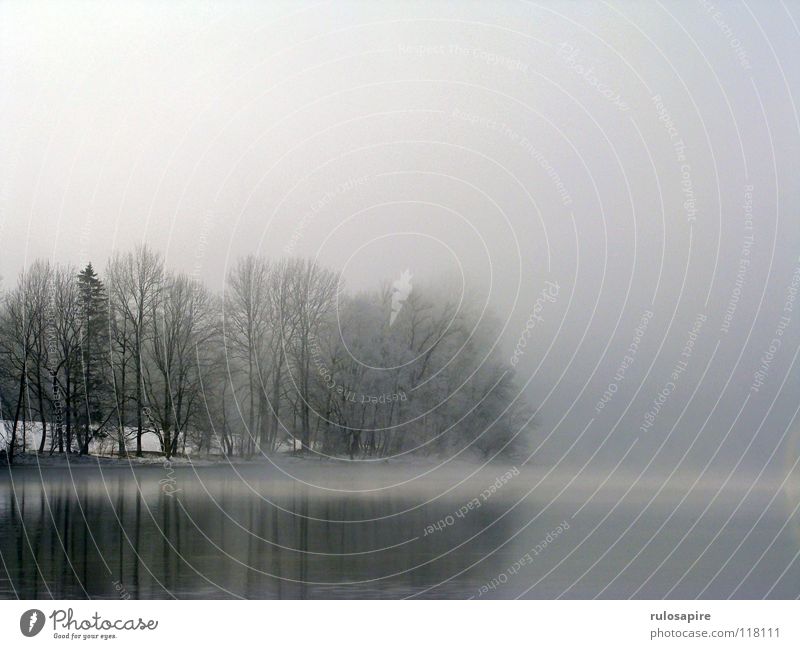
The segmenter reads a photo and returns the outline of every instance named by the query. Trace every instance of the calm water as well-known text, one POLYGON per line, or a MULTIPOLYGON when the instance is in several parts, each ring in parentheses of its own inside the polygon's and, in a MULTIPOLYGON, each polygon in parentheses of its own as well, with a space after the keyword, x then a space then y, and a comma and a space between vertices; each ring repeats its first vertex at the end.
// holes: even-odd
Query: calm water
POLYGON ((774 483, 755 484, 745 479, 718 492, 721 482, 703 482, 682 501, 695 477, 679 479, 663 488, 660 480, 643 481, 627 494, 632 478, 547 475, 542 469, 524 468, 491 491, 509 467, 487 467, 463 481, 476 468, 461 464, 408 481, 434 466, 348 465, 301 462, 281 468, 258 466, 188 468, 96 466, 53 468, 18 467, 0 478, 0 597, 45 598, 335 598, 492 598, 693 597, 792 598, 800 595, 799 537, 793 492, 774 483))

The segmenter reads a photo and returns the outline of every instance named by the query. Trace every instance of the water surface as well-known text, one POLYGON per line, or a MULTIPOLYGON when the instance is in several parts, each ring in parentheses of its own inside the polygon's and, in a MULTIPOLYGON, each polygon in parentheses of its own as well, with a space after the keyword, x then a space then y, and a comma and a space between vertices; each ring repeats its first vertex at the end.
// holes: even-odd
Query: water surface
POLYGON ((689 492, 694 479, 641 481, 631 488, 636 476, 559 474, 542 468, 421 464, 348 464, 302 461, 281 466, 257 465, 203 467, 137 466, 16 467, 0 480, 0 597, 45 598, 479 598, 658 598, 797 597, 800 593, 800 537, 790 490, 773 482, 755 483, 747 478, 720 488, 723 481, 703 480, 689 492))

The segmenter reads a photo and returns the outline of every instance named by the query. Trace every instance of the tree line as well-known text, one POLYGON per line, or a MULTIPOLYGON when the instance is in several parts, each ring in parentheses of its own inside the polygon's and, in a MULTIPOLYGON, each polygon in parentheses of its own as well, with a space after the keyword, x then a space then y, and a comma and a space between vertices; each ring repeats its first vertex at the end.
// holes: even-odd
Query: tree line
POLYGON ((195 278, 166 268, 162 256, 144 246, 112 256, 101 277, 89 263, 83 270, 38 259, 20 274, 15 285, 3 293, 0 308, 0 419, 4 420, 7 460, 22 451, 90 454, 97 441, 112 442, 117 455, 143 454, 142 438, 154 434, 162 454, 168 457, 187 452, 247 457, 282 451, 356 457, 388 457, 399 453, 452 454, 466 449, 487 456, 516 449, 526 436, 516 434, 530 416, 509 367, 501 361, 492 320, 445 285, 411 285, 407 275, 400 284, 382 283, 374 292, 344 293, 340 275, 311 260, 292 258, 275 261, 252 255, 238 260, 228 274, 222 294, 216 294, 195 278), (29 430, 37 431, 35 449, 27 449, 29 430))

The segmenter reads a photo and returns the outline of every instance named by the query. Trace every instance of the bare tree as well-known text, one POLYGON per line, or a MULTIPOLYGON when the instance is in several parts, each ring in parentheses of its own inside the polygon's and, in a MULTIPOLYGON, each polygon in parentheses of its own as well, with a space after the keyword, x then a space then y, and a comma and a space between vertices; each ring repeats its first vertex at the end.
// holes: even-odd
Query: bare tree
POLYGON ((135 251, 122 255, 116 255, 109 264, 108 273, 109 298, 113 309, 122 322, 116 322, 117 332, 124 331, 126 338, 125 345, 130 344, 130 352, 133 358, 135 379, 134 398, 136 409, 136 454, 141 457, 144 410, 143 355, 145 342, 149 332, 154 305, 159 296, 163 281, 164 270, 162 257, 145 246, 140 246, 135 251))
POLYGON ((109 296, 108 323, 108 352, 106 356, 108 369, 112 384, 113 407, 116 414, 118 454, 122 457, 126 452, 126 447, 127 406, 129 398, 129 391, 128 378, 130 365, 133 360, 132 353, 132 333, 130 323, 123 310, 117 307, 117 302, 109 296))
POLYGON ((293 334, 287 343, 293 362, 293 379, 300 415, 300 436, 302 452, 308 452, 312 449, 310 416, 311 408, 311 377, 313 345, 326 321, 332 315, 339 283, 339 276, 310 260, 293 260, 289 263, 290 311, 293 321, 293 334))
POLYGON ((310 260, 293 259, 272 263, 257 257, 241 259, 228 276, 224 297, 217 297, 185 275, 165 272, 161 258, 144 247, 116 256, 108 264, 106 304, 100 279, 86 269, 80 282, 72 269, 35 261, 3 299, 0 311, 0 404, 8 417, 8 454, 13 461, 20 421, 23 429, 34 416, 41 422, 40 453, 50 438, 52 447, 72 452, 76 422, 81 453, 116 413, 118 451, 125 454, 130 428, 135 422, 137 454, 141 454, 143 432, 154 431, 167 458, 188 448, 250 456, 256 451, 273 453, 288 441, 292 451, 317 452, 380 457, 403 451, 448 454, 469 448, 484 456, 511 451, 526 437, 515 433, 531 419, 510 367, 500 357, 495 334, 499 326, 469 299, 453 300, 454 291, 441 283, 429 286, 417 281, 399 306, 389 285, 353 296, 339 294, 339 275, 310 260), (63 395, 66 418, 66 438, 61 436, 59 405, 63 395), (86 402, 86 421, 78 421, 78 401, 86 402), (106 327, 102 337, 92 333, 92 322, 106 327), (114 385, 107 397, 103 392, 106 381, 114 385))
POLYGON ((48 341, 52 341, 53 332, 48 322, 52 309, 50 301, 51 294, 53 270, 48 261, 36 260, 21 279, 22 296, 26 306, 25 312, 31 327, 31 346, 26 366, 28 373, 26 390, 33 390, 38 408, 38 413, 41 424, 41 436, 38 450, 40 454, 44 452, 47 435, 48 411, 45 406, 48 399, 47 386, 49 359, 48 341))
POLYGON ((270 421, 267 444, 268 450, 275 451, 281 440, 281 428, 285 428, 280 418, 284 375, 287 364, 287 345, 294 338, 296 318, 292 314, 292 265, 284 260, 272 266, 269 274, 268 301, 268 320, 269 326, 267 340, 270 359, 271 390, 269 392, 268 405, 270 413, 270 421))
MULTIPOLYGON (((230 349, 232 360, 241 362, 246 376, 248 406, 247 435, 244 441, 246 455, 252 454, 261 426, 261 407, 263 400, 259 398, 259 391, 263 391, 263 369, 265 339, 268 327, 268 280, 270 273, 270 266, 266 261, 254 256, 248 256, 237 263, 228 275, 223 320, 224 337, 226 349, 230 349)), ((232 367, 231 375, 236 374, 236 368, 232 367)))
POLYGON ((56 358, 50 360, 56 388, 63 396, 63 409, 66 437, 63 442, 59 434, 59 451, 72 452, 73 430, 72 426, 75 403, 75 392, 81 385, 75 376, 80 374, 80 325, 79 316, 80 304, 75 268, 58 266, 53 271, 52 311, 49 321, 54 330, 51 335, 55 337, 56 358))
POLYGON ((159 425, 163 451, 168 458, 176 453, 181 432, 185 441, 187 425, 201 396, 203 367, 207 354, 205 346, 212 338, 216 330, 211 304, 211 296, 205 287, 192 281, 187 275, 166 275, 162 289, 152 306, 153 312, 151 319, 152 336, 148 345, 152 359, 153 371, 146 364, 145 383, 153 420, 159 425))
MULTIPOLYGON (((4 366, 8 375, 14 377, 18 388, 8 452, 11 463, 16 449, 16 435, 20 416, 25 417, 24 403, 36 345, 37 328, 43 320, 37 310, 44 309, 45 303, 43 297, 44 283, 41 275, 46 272, 40 267, 37 271, 32 270, 21 273, 14 289, 5 296, 0 329, 0 347, 4 366)), ((44 435, 40 448, 44 448, 44 435)))

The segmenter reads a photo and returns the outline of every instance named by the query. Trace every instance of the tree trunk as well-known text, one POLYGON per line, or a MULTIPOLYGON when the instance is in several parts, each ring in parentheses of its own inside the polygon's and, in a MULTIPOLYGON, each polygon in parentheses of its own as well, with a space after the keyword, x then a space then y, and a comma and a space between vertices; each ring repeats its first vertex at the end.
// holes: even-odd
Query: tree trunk
MULTIPOLYGON (((8 463, 13 465, 13 460, 16 444, 16 437, 17 423, 19 419, 22 404, 24 396, 25 376, 25 369, 20 377, 20 382, 16 409, 15 412, 10 443, 8 451, 8 463)), ((23 424, 23 437, 25 434, 25 428, 23 424)))
POLYGON ((250 456, 250 448, 252 440, 255 434, 255 412, 254 395, 253 366, 253 348, 252 335, 248 333, 248 363, 249 405, 250 410, 249 417, 249 426, 247 438, 247 455, 250 456))
POLYGON ((302 351, 301 358, 303 358, 301 383, 302 389, 301 402, 301 424, 302 428, 301 435, 301 440, 302 452, 306 452, 310 451, 310 427, 309 404, 309 392, 308 388, 309 382, 309 373, 310 369, 309 364, 307 345, 305 338, 302 342, 302 351))
MULTIPOLYGON (((21 416, 22 416, 22 449, 24 454, 27 450, 27 416, 29 408, 29 404, 27 404, 27 395, 25 390, 23 390, 21 386, 23 397, 21 416)), ((24 373, 20 380, 24 385, 24 373)))
POLYGON ((85 355, 86 359, 83 367, 84 375, 83 379, 85 387, 86 420, 84 434, 85 446, 88 453, 88 441, 90 436, 91 424, 91 415, 92 411, 91 404, 91 371, 91 321, 87 314, 86 324, 85 347, 85 355))
POLYGON ((127 454, 125 435, 126 411, 126 383, 127 373, 126 342, 122 349, 122 358, 120 382, 120 387, 119 391, 115 391, 115 398, 117 405, 119 418, 118 439, 119 455, 122 456, 127 454))
POLYGON ((38 397, 40 416, 42 427, 42 435, 38 451, 41 455, 44 451, 46 440, 47 428, 46 417, 44 407, 43 391, 40 372, 37 370, 37 379, 38 397))
POLYGON ((273 384, 271 410, 271 421, 269 447, 272 452, 276 451, 277 445, 277 441, 279 437, 279 428, 280 384, 282 369, 280 360, 276 368, 273 380, 273 384))
POLYGON ((70 370, 69 366, 65 366, 65 373, 64 400, 66 443, 67 454, 72 452, 72 443, 71 410, 72 406, 71 399, 71 391, 70 370))
POLYGON ((55 423, 54 437, 57 441, 58 445, 59 453, 64 453, 64 441, 62 423, 61 417, 62 413, 61 398, 59 392, 57 370, 54 371, 52 376, 53 388, 53 411, 55 423))
POLYGON ((142 439, 143 423, 142 400, 142 377, 141 354, 141 347, 137 341, 136 352, 136 378, 137 382, 136 391, 137 417, 137 433, 136 456, 142 458, 142 439))

